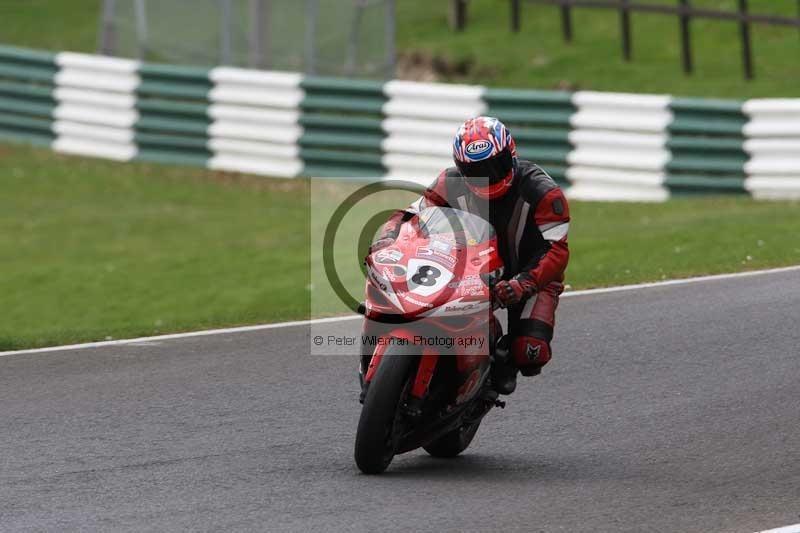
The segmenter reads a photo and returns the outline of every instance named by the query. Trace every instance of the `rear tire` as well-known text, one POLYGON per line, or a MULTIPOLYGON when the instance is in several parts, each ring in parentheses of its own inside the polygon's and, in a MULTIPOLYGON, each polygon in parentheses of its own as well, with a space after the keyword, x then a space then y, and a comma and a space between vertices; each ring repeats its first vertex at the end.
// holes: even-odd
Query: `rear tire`
POLYGON ((357 466, 364 474, 380 474, 386 469, 394 457, 396 444, 393 440, 393 431, 405 387, 411 376, 418 359, 409 347, 397 347, 393 345, 387 349, 369 386, 362 408, 357 430, 354 455, 357 466))
POLYGON ((466 424, 442 436, 423 447, 431 456, 439 458, 451 458, 455 457, 465 450, 471 443, 480 425, 481 419, 475 422, 466 424))

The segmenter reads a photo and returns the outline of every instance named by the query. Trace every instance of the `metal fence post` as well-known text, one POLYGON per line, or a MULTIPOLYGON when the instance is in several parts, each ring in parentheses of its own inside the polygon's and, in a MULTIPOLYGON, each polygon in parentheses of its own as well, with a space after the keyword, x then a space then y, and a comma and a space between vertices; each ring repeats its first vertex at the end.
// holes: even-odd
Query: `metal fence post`
POLYGON ((363 10, 366 8, 364 0, 357 0, 354 4, 354 10, 349 37, 344 68, 344 73, 351 77, 355 72, 356 65, 358 54, 358 43, 363 15, 363 10))
POLYGON ((263 57, 262 53, 264 44, 263 42, 264 34, 264 9, 263 0, 249 0, 249 12, 250 24, 248 38, 248 65, 252 68, 262 68, 263 61, 263 57))
POLYGON ((137 55, 139 60, 145 59, 147 51, 148 41, 148 27, 145 0, 135 0, 134 6, 136 23, 137 47, 137 55))
POLYGON ((318 13, 318 0, 306 0, 306 18, 305 45, 305 72, 309 74, 316 74, 316 57, 315 38, 318 13))
POLYGON ((114 55, 116 48, 116 27, 115 22, 116 0, 104 0, 103 7, 103 11, 101 23, 100 39, 98 45, 99 53, 105 55, 114 55))
POLYGON ((395 76, 396 56, 396 4, 395 0, 386 0, 385 15, 385 41, 387 61, 386 59, 387 67, 386 78, 391 79, 395 76))
POLYGON ((754 68, 752 54, 751 37, 750 32, 749 21, 745 18, 748 13, 748 4, 747 0, 738 0, 739 13, 744 17, 740 19, 740 33, 742 44, 742 55, 745 77, 745 78, 749 80, 754 78, 754 68))
POLYGON ((693 65, 691 44, 690 25, 691 17, 689 14, 689 10, 691 9, 690 0, 679 0, 680 7, 685 10, 680 16, 681 43, 683 71, 687 74, 691 74, 693 71, 693 65))
POLYGON ((219 0, 220 16, 220 25, 219 29, 220 35, 219 51, 220 55, 220 64, 227 65, 232 63, 231 21, 231 0, 219 0))
POLYGON ((620 13, 621 32, 622 36, 623 55, 624 61, 630 61, 632 56, 631 49, 630 20, 630 15, 629 0, 621 0, 620 13))

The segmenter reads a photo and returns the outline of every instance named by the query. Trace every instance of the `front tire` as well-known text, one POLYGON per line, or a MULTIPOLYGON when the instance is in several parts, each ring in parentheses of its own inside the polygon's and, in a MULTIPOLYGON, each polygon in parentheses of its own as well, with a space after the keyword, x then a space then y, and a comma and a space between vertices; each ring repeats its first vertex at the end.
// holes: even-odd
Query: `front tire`
POLYGON ((379 474, 386 470, 395 455, 395 428, 404 390, 411 376, 417 360, 413 351, 407 347, 397 347, 393 345, 387 349, 369 386, 362 408, 357 430, 354 455, 357 466, 364 474, 379 474))
POLYGON ((465 450, 471 443, 480 425, 481 420, 474 422, 465 424, 458 428, 442 436, 423 447, 431 456, 439 458, 451 458, 455 457, 465 450))

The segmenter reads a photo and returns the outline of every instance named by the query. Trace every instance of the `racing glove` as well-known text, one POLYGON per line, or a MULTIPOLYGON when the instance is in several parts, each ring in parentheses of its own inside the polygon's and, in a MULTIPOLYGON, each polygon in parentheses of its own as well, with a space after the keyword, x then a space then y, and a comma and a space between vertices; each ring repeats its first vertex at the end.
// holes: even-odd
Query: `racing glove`
POLYGON ((530 297, 537 292, 537 288, 531 277, 524 273, 516 276, 509 280, 501 280, 494 285, 492 292, 493 298, 499 307, 504 308, 517 304, 530 297))

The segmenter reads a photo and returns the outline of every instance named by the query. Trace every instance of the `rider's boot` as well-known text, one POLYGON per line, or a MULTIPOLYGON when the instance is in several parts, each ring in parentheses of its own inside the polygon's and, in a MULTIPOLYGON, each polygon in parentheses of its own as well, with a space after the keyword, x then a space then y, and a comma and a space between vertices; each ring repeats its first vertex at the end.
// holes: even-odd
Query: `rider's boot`
POLYGON ((514 392, 516 385, 517 368, 510 354, 510 340, 508 336, 504 336, 499 339, 495 348, 494 359, 492 367, 492 383, 494 390, 503 395, 509 395, 514 392))

